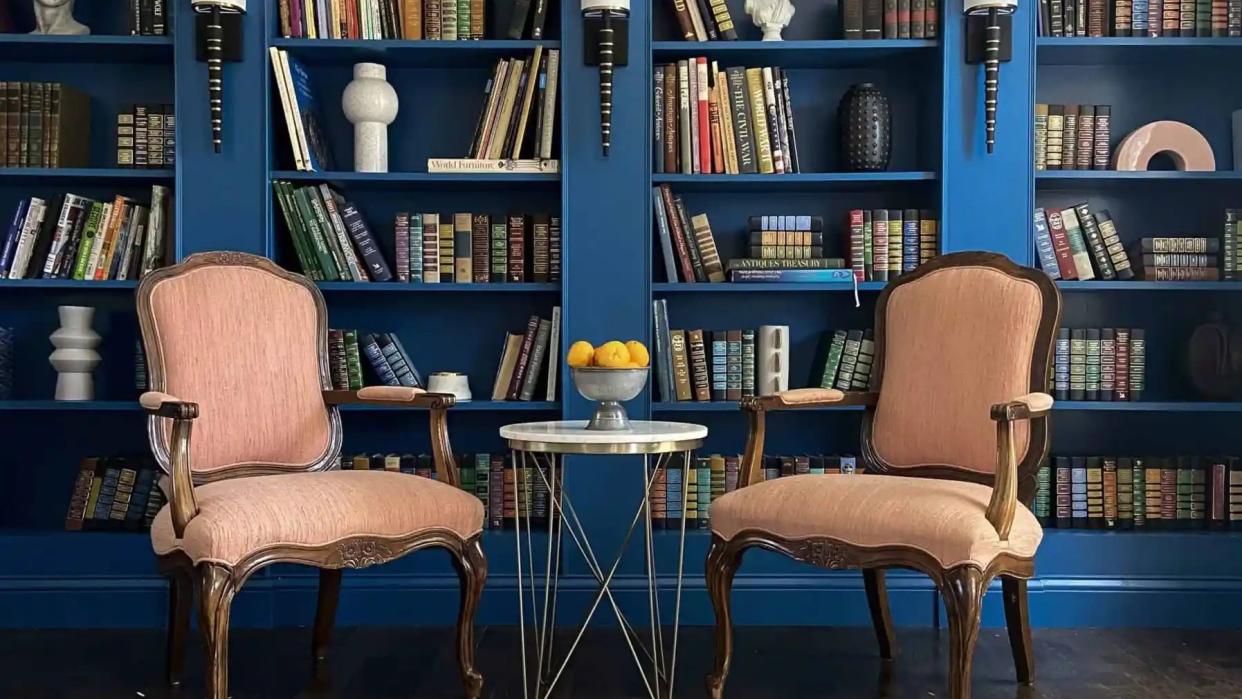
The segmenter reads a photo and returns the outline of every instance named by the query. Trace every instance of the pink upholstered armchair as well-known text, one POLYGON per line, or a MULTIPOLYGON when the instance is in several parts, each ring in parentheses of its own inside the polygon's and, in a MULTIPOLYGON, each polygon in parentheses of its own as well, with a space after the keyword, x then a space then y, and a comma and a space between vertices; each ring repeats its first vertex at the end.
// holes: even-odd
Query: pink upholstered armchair
POLYGON ((1002 577, 1005 612, 1019 682, 1031 683, 1034 668, 1027 611, 1026 579, 1031 578, 1042 529, 1027 507, 1034 496, 1036 470, 1048 453, 1050 396, 1046 394, 1054 332, 1060 322, 1060 295, 1048 276, 990 253, 956 253, 942 256, 889 284, 876 301, 875 356, 869 392, 799 389, 743 401, 750 425, 738 489, 712 504, 712 542, 706 562, 706 577, 717 620, 715 667, 706 680, 711 698, 720 699, 732 656, 730 589, 744 550, 755 547, 776 551, 798 560, 831 569, 861 568, 882 658, 892 660, 895 649, 884 578, 886 567, 912 568, 930 576, 942 593, 949 618, 950 697, 969 698, 972 656, 978 632, 983 595, 994 576, 1002 577), (861 461, 869 475, 801 475, 760 483, 766 420, 769 412, 833 405, 864 405, 861 461))
POLYGON ((238 253, 200 253, 146 277, 138 289, 138 309, 152 390, 140 398, 148 414, 151 448, 167 476, 168 505, 157 515, 150 536, 161 570, 171 579, 167 667, 169 683, 178 684, 192 600, 197 589, 200 624, 206 648, 207 697, 227 699, 229 614, 232 598, 253 572, 278 561, 305 564, 321 568, 312 650, 317 667, 325 660, 335 616, 343 568, 360 568, 387 562, 424 547, 448 549, 461 577, 462 602, 458 624, 458 658, 468 697, 479 697, 483 679, 474 667, 473 618, 488 572, 480 541, 484 512, 478 499, 461 490, 448 439, 446 413, 454 398, 410 388, 373 387, 354 392, 331 390, 326 342, 327 313, 320 291, 305 278, 285 271, 264 258, 238 253), (340 403, 379 403, 428 409, 437 481, 393 472, 334 470, 342 441, 340 403))

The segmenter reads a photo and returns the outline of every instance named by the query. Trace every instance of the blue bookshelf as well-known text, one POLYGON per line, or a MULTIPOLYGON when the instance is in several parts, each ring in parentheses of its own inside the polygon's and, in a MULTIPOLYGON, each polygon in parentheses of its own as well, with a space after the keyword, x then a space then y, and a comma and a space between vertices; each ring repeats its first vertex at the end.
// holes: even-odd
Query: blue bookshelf
MULTIPOLYGON (((455 451, 501 451, 498 426, 514 421, 587 418, 593 410, 562 371, 555 401, 495 402, 488 399, 503 336, 559 304, 564 312, 562 352, 574 340, 638 339, 651 343, 652 301, 667 300, 673 327, 711 329, 790 325, 793 385, 805 383, 819 335, 829 329, 870 327, 881 282, 850 284, 670 284, 651 225, 651 188, 667 183, 693 213, 708 213, 723 257, 738 255, 747 215, 801 212, 823 216, 834 236, 849 208, 921 208, 939 212, 943 252, 986 248, 1031 265, 1030 208, 1087 201, 1110 210, 1127 240, 1164 231, 1217 231, 1222 208, 1242 205, 1242 176, 1232 170, 1228 112, 1242 102, 1242 88, 1232 74, 1242 47, 1237 39, 1035 39, 1035 3, 1021 4, 1015 17, 1014 61, 1003 65, 997 151, 987 156, 982 146, 981 70, 964 64, 963 24, 949 12, 936 40, 841 41, 837 4, 831 0, 801 0, 784 42, 760 42, 738 0, 726 0, 742 35, 740 42, 682 42, 666 2, 632 4, 629 65, 616 69, 613 153, 599 153, 597 69, 586 65, 579 7, 563 1, 544 47, 562 49, 559 175, 428 174, 427 157, 456 157, 470 135, 493 61, 531 53, 534 41, 345 41, 280 39, 274 0, 252 0, 243 21, 243 61, 225 66, 225 153, 210 153, 205 66, 193 57, 193 15, 178 4, 170 37, 124 37, 123 0, 96 0, 76 6, 94 33, 86 37, 0 36, 0 61, 8 80, 65 81, 92 96, 92 167, 81 170, 0 170, 0 210, 33 193, 142 194, 153 183, 173 185, 177 257, 220 248, 263 254, 292 269, 297 265, 269 190, 272 180, 331 184, 357 204, 386 247, 396 211, 547 211, 563 217, 563 281, 557 284, 442 284, 322 283, 332 326, 397 332, 423 371, 465 371, 479 400, 458 406, 449 419, 455 451), (765 176, 654 174, 650 132, 652 66, 702 54, 722 67, 776 65, 789 68, 804 174, 765 176), (1112 104, 1114 139, 1157 117, 1181 119, 1203 130, 1217 154, 1217 173, 1033 172, 1031 115, 1034 102, 1112 104), (340 169, 323 173, 292 172, 268 62, 271 46, 288 50, 308 66, 325 110, 325 133, 340 169), (350 173, 352 135, 338 98, 356 61, 382 62, 402 104, 390 132, 390 174, 350 173), (872 81, 889 95, 894 113, 894 155, 887 173, 840 173, 836 153, 836 105, 846 88, 872 81), (168 171, 114 170, 111 135, 119 104, 169 101, 178 107, 178 166, 168 171)), ((17 328, 19 373, 13 399, 1 402, 0 548, 10 554, 0 572, 0 627, 162 626, 165 599, 145 535, 60 532, 71 483, 82 456, 144 453, 146 421, 132 390, 135 281, 0 280, 0 325, 17 328), (95 305, 103 355, 95 402, 51 401, 54 375, 46 360, 58 304, 95 305), (72 439, 26 440, 54 429, 72 439)), ((1183 340, 1205 312, 1236 307, 1242 282, 1131 282, 1062 282, 1067 327, 1146 327, 1149 341, 1147 400, 1127 403, 1060 402, 1054 418, 1054 453, 1240 453, 1239 403, 1198 401, 1185 389, 1179 371, 1183 340)), ((1047 531, 1029 601, 1036 626, 1238 625, 1242 615, 1242 578, 1234 563, 1237 533, 1047 531)), ((743 567, 738 623, 860 623, 862 582, 758 554, 743 567)), ((418 555, 347 579, 340 623, 390 623, 394 607, 411 623, 451 622, 458 586, 444 560, 418 555)), ((642 462, 583 458, 572 460, 567 476, 586 529, 603 533, 623 528, 642 462)), ((306 571, 281 566, 259 572, 238 598, 235 627, 306 624, 314 601, 306 571)), ((785 413, 768 421, 773 453, 856 452, 862 411, 853 407, 785 413)), ((351 406, 343 411, 346 453, 426 452, 425 414, 351 406)), ((707 452, 737 453, 745 440, 745 420, 735 403, 665 403, 651 388, 627 407, 632 417, 700 422, 710 429, 707 452)), ((484 536, 492 575, 480 622, 513 624, 513 533, 501 531, 484 536)), ((932 592, 925 579, 909 577, 891 602, 900 624, 931 624, 932 592)), ((711 623, 700 570, 709 537, 697 534, 688 543, 689 623, 711 623)), ((645 608, 642 562, 634 557, 618 569, 618 599, 645 608)), ((565 567, 567 588, 586 590, 590 572, 572 555, 565 567)), ((674 553, 676 540, 665 533, 656 538, 661 555, 674 553)))

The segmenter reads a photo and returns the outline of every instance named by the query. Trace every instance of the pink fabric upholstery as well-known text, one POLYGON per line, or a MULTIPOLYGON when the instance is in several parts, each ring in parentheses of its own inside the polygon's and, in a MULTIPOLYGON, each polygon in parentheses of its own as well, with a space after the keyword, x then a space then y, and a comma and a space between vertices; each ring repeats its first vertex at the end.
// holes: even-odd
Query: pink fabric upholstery
MULTIPOLYGON (((889 296, 886 313, 882 386, 873 425, 873 441, 876 454, 896 468, 942 463, 989 475, 995 471, 996 437, 989 410, 993 404, 1007 402, 1030 391, 1033 351, 1043 304, 1037 285, 988 267, 951 267, 930 272, 926 277, 895 288, 889 296)), ((1021 460, 1030 440, 1026 421, 1017 423, 1015 450, 1021 460)))
POLYGON ((447 529, 466 539, 480 532, 485 514, 479 498, 458 488, 426 478, 388 471, 330 471, 236 478, 198 486, 194 489, 200 512, 191 520, 181 541, 175 539, 168 505, 159 512, 152 526, 152 542, 155 552, 161 555, 182 549, 194 562, 207 561, 233 566, 253 553, 278 545, 321 546, 354 536, 403 537, 431 529, 447 529))
POLYGON ((317 305, 309 289, 255 267, 218 265, 197 268, 158 282, 150 292, 154 337, 163 363, 164 391, 200 405, 200 416, 194 423, 190 463, 195 473, 218 473, 236 465, 258 463, 301 470, 323 458, 331 445, 330 426, 321 391, 317 305))
POLYGON ((797 540, 815 537, 831 537, 863 548, 899 545, 917 548, 929 554, 945 568, 971 563, 983 569, 1001 552, 1025 558, 1033 557, 1042 538, 1042 529, 1031 512, 1019 503, 1009 540, 1003 543, 985 516, 992 489, 983 485, 956 481, 895 476, 826 474, 786 477, 756 484, 724 495, 711 506, 712 531, 727 540, 748 529, 755 529, 783 538, 797 540))

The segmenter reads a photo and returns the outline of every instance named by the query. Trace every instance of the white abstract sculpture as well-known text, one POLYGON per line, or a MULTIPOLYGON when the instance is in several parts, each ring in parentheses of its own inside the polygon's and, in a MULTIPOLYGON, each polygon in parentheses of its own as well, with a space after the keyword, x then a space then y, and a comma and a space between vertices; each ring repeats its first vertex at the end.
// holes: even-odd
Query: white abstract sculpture
POLYGON ((75 306, 61 306, 57 309, 62 326, 51 334, 50 339, 55 348, 48 360, 58 373, 55 395, 55 400, 92 400, 94 396, 92 373, 102 359, 95 349, 100 343, 102 337, 91 328, 95 308, 91 307, 75 306))
POLYGON ((354 126, 354 168, 356 172, 388 172, 388 139, 387 128, 396 118, 398 111, 398 98, 396 92, 386 80, 386 68, 382 65, 371 63, 359 63, 354 65, 354 78, 345 89, 342 98, 342 107, 346 117, 354 126))
POLYGON ((789 326, 761 326, 758 333, 757 344, 757 394, 762 395, 769 395, 789 389, 789 326))
POLYGON ((781 32, 790 22, 795 12, 795 8, 789 0, 746 0, 744 7, 745 11, 751 16, 753 24, 763 31, 763 41, 778 41, 782 40, 781 32))
POLYGON ((33 7, 37 28, 30 33, 34 34, 57 35, 86 35, 91 33, 89 27, 75 20, 73 16, 74 0, 34 0, 33 7))

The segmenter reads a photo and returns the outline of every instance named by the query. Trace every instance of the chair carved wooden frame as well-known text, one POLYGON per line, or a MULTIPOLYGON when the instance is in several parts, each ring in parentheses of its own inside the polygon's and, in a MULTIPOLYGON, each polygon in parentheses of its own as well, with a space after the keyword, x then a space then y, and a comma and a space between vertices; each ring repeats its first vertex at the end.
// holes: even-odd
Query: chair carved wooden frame
MULTIPOLYGON (((1046 275, 990 253, 971 252, 943 255, 889 284, 877 299, 875 329, 876 347, 869 392, 845 392, 829 389, 798 389, 742 401, 750 426, 735 498, 760 478, 768 412, 831 406, 864 405, 861 439, 861 464, 877 476, 805 476, 801 477, 846 479, 904 477, 947 479, 991 486, 990 497, 977 504, 1002 545, 1007 541, 1021 502, 1028 507, 1034 496, 1036 470, 1049 451, 1049 413, 1053 400, 1046 394, 1054 333, 1060 322, 1060 294, 1046 275), (876 449, 875 438, 884 386, 890 298, 933 276, 963 269, 988 270, 999 273, 998 278, 1018 282, 1039 305, 1027 326, 1030 363, 1026 388, 982 409, 995 424, 996 445, 994 473, 967 469, 948 463, 892 464, 876 449)), ((929 575, 943 596, 949 623, 949 685, 952 699, 969 699, 973 651, 978 633, 983 595, 992 579, 1001 576, 1007 626, 1019 683, 1032 683, 1034 667, 1028 616, 1026 580, 1034 576, 1034 545, 1025 557, 1001 551, 984 566, 970 563, 948 567, 921 548, 895 543, 879 546, 862 546, 830 536, 781 537, 760 528, 743 528, 726 538, 717 532, 716 517, 726 518, 730 508, 725 498, 713 505, 713 535, 705 566, 707 588, 716 614, 716 653, 714 666, 706 681, 709 696, 720 699, 733 655, 730 601, 732 582, 744 552, 752 547, 769 550, 826 569, 862 569, 871 617, 883 660, 890 660, 897 654, 884 577, 885 568, 909 568, 929 575)), ((1024 526, 1039 528, 1030 512, 1021 507, 1024 526)), ((921 411, 935 411, 943 405, 919 405, 921 411)), ((922 351, 931 351, 932 337, 922 351)))
MULTIPOLYGON (((448 550, 460 578, 462 596, 457 629, 457 655, 467 697, 480 697, 483 679, 474 666, 474 616, 487 576, 487 564, 480 542, 481 532, 470 527, 430 524, 400 535, 349 534, 318 543, 276 541, 257 547, 232 561, 197 560, 180 545, 201 515, 200 501, 214 483, 274 475, 286 479, 313 472, 317 478, 355 473, 333 471, 343 441, 339 405, 355 403, 429 409, 431 441, 438 484, 427 479, 393 473, 374 473, 375 478, 393 477, 384 487, 440 488, 433 497, 441 498, 455 491, 475 504, 479 501, 458 488, 460 481, 449 440, 446 413, 454 404, 454 396, 407 388, 371 387, 355 391, 332 390, 327 348, 327 312, 321 292, 307 279, 279 268, 267 259, 241 253, 219 252, 193 255, 182 263, 147 275, 138 288, 138 314, 147 357, 151 390, 139 399, 148 416, 148 432, 154 455, 167 476, 162 483, 169 502, 154 524, 152 534, 159 570, 170 579, 170 595, 165 675, 170 685, 180 685, 192 603, 197 592, 200 624, 205 648, 206 696, 212 699, 228 698, 228 640, 231 601, 250 576, 270 564, 285 562, 320 568, 317 609, 312 635, 312 661, 317 676, 324 671, 337 608, 343 569, 374 566, 431 546, 448 550), (241 278, 284 291, 283 308, 305 321, 297 330, 311 356, 298 356, 307 374, 301 384, 306 403, 300 407, 326 426, 307 459, 275 464, 243 459, 207 471, 192 461, 191 430, 200 417, 200 404, 193 392, 202 376, 182 370, 170 381, 171 352, 165 347, 175 316, 190 317, 202 311, 186 307, 187 300, 202 305, 221 305, 201 295, 202 289, 185 289, 160 297, 164 287, 213 269, 225 275, 216 282, 236 282, 241 278)), ((280 313, 272 309, 259 310, 268 299, 248 295, 223 312, 262 327, 268 320, 251 316, 280 313)), ((245 337, 201 338, 203 344, 224 346, 254 339, 245 337)), ((293 406, 267 404, 276 422, 295 413, 293 406)), ((215 394, 202 413, 221 407, 221 395, 215 394)), ((201 356, 175 358, 179 363, 209 361, 201 356)), ((476 511, 466 503, 463 518, 472 520, 476 511)), ((216 420, 214 438, 219 438, 222 421, 216 420)), ((226 293, 216 287, 211 295, 226 293)), ((477 512, 481 530, 481 504, 477 512)))

